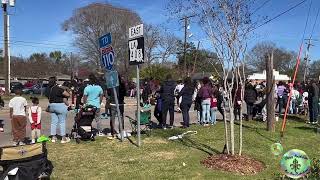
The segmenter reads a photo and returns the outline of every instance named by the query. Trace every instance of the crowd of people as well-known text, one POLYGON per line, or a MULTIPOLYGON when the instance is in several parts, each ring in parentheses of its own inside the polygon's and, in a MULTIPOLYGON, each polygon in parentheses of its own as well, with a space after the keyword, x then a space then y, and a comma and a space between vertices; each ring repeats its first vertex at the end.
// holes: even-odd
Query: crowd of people
MULTIPOLYGON (((155 83, 151 81, 146 81, 142 84, 140 93, 143 104, 155 104, 154 115, 158 122, 158 127, 163 129, 174 128, 175 122, 175 112, 182 113, 182 128, 188 128, 190 125, 190 110, 193 104, 198 123, 204 126, 214 126, 217 122, 217 113, 219 112, 224 120, 226 110, 232 101, 234 110, 233 112, 235 120, 245 117, 241 111, 244 103, 246 108, 245 119, 250 120, 262 117, 263 122, 266 120, 266 96, 271 90, 267 90, 265 81, 260 82, 256 81, 246 81, 243 94, 241 84, 235 85, 231 92, 231 99, 228 98, 227 93, 224 88, 207 77, 205 77, 200 81, 194 81, 189 77, 177 82, 176 82, 169 73, 163 83, 155 83), (167 116, 169 112, 169 121, 167 121, 167 116), (174 109, 177 104, 178 109, 174 109)), ((110 116, 110 133, 105 134, 110 137, 114 137, 117 133, 115 126, 115 118, 117 115, 117 109, 115 105, 115 97, 112 91, 106 87, 103 79, 99 79, 95 75, 90 74, 87 81, 75 79, 69 83, 59 85, 55 77, 50 77, 48 87, 45 92, 45 96, 48 98, 49 104, 46 110, 51 115, 50 128, 51 142, 57 142, 57 129, 60 129, 59 134, 62 138, 60 143, 68 143, 71 139, 67 136, 66 129, 66 122, 68 111, 71 109, 70 98, 73 105, 75 101, 75 109, 79 109, 84 105, 88 105, 96 107, 95 119, 97 126, 98 136, 105 136, 104 129, 101 125, 101 117, 106 114, 110 116), (101 108, 105 97, 105 109, 101 108)), ((309 123, 313 124, 317 124, 319 105, 319 88, 317 83, 312 80, 305 84, 297 83, 294 85, 280 81, 275 86, 274 95, 276 104, 275 107, 278 117, 282 114, 286 108, 288 101, 288 112, 292 114, 300 114, 309 115, 309 123)), ((23 145, 26 134, 26 125, 28 120, 31 126, 31 143, 35 143, 37 138, 41 135, 41 127, 42 111, 39 105, 39 98, 31 97, 32 104, 28 106, 27 101, 22 95, 21 89, 17 89, 15 93, 15 97, 11 99, 9 103, 14 145, 23 145)), ((129 89, 135 86, 126 84, 123 78, 119 75, 119 85, 116 89, 119 103, 120 115, 123 127, 124 125, 124 96, 135 97, 136 92, 129 89)))

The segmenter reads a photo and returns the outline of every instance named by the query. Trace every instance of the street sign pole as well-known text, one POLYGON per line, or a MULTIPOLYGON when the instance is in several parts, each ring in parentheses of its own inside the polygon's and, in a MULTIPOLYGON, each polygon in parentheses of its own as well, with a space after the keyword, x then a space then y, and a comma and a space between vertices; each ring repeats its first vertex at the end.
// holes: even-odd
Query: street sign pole
POLYGON ((117 115, 118 115, 119 126, 120 138, 122 142, 123 140, 123 128, 119 105, 118 96, 117 92, 116 87, 119 86, 118 73, 115 71, 113 71, 114 57, 114 53, 113 49, 111 45, 112 41, 112 38, 111 33, 109 33, 99 38, 99 44, 101 55, 101 60, 102 64, 106 70, 105 73, 107 87, 113 89, 113 93, 116 106, 117 115))
POLYGON ((136 81, 137 87, 136 86, 137 90, 137 125, 138 123, 137 134, 138 137, 137 142, 139 148, 141 145, 141 136, 140 121, 140 72, 139 65, 136 66, 137 72, 137 83, 136 81))
POLYGON ((129 28, 129 39, 128 43, 129 47, 129 65, 136 65, 137 77, 136 85, 137 93, 137 111, 136 115, 137 125, 137 144, 139 148, 141 145, 141 137, 140 116, 140 112, 141 114, 140 107, 140 72, 139 65, 143 63, 144 63, 144 45, 143 28, 143 24, 141 24, 136 26, 129 28))

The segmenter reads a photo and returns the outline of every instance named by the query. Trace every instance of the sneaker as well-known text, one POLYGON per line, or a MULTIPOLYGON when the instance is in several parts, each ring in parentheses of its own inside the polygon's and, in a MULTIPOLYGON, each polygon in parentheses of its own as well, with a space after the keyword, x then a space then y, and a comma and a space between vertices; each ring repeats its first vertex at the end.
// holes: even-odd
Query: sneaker
POLYGON ((99 132, 98 135, 100 137, 102 137, 106 135, 102 132, 99 132))
POLYGON ((22 146, 27 145, 23 142, 19 142, 19 145, 22 146))
POLYGON ((70 142, 70 138, 68 137, 63 137, 61 141, 62 144, 67 143, 69 143, 70 142))
POLYGON ((53 136, 51 140, 52 143, 55 143, 57 141, 57 137, 55 136, 53 136))
POLYGON ((14 146, 18 146, 19 144, 19 142, 13 142, 12 146, 13 145, 14 146))
POLYGON ((31 144, 35 144, 36 141, 34 140, 36 139, 32 139, 31 144))

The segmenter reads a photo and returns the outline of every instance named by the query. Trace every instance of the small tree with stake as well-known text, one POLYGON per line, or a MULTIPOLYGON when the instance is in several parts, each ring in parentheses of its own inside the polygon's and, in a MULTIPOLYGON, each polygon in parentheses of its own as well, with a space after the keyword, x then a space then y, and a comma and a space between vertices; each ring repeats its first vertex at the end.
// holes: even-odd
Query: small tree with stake
MULTIPOLYGON (((234 107, 236 103, 236 96, 234 92, 241 90, 241 99, 243 99, 244 93, 244 82, 245 76, 244 69, 245 65, 244 58, 247 48, 247 42, 251 32, 255 24, 251 19, 252 15, 250 5, 254 2, 250 0, 184 0, 183 2, 180 0, 172 0, 168 8, 174 13, 188 13, 195 14, 199 23, 210 41, 213 48, 219 59, 219 63, 223 71, 223 87, 227 93, 229 112, 227 118, 224 119, 226 152, 231 155, 235 155, 235 144, 234 107)), ((242 151, 242 117, 240 117, 239 149, 238 154, 241 155, 242 151)))

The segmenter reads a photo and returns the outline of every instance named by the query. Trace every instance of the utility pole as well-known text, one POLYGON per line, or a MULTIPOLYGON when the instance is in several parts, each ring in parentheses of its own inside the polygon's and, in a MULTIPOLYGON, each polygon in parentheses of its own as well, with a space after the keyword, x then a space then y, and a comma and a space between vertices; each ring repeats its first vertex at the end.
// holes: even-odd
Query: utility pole
POLYGON ((309 74, 309 64, 311 60, 309 58, 310 47, 313 46, 314 46, 311 42, 312 40, 316 41, 318 40, 314 39, 308 38, 310 39, 304 39, 307 40, 307 48, 304 60, 305 62, 304 76, 303 80, 304 78, 304 82, 306 82, 306 79, 309 74))
POLYGON ((7 11, 8 3, 11 7, 15 6, 15 0, 2 0, 3 15, 4 27, 4 48, 3 52, 4 70, 5 90, 5 94, 8 95, 9 95, 10 91, 10 60, 9 41, 9 16, 7 11))
POLYGON ((200 41, 198 41, 197 49, 196 49, 195 53, 195 57, 193 66, 192 73, 194 73, 196 68, 196 63, 198 56, 199 52, 197 51, 199 51, 200 41))
POLYGON ((10 87, 9 66, 10 66, 9 61, 9 56, 8 51, 9 53, 8 38, 8 20, 7 5, 5 2, 3 5, 2 3, 3 10, 4 28, 4 55, 3 59, 4 63, 4 71, 5 89, 5 94, 8 95, 9 95, 10 91, 10 87))
POLYGON ((179 20, 184 20, 184 52, 183 50, 184 56, 184 71, 185 75, 188 75, 187 62, 186 63, 187 59, 186 57, 187 41, 187 36, 188 24, 189 24, 188 22, 189 18, 194 17, 194 15, 190 15, 192 16, 185 16, 181 19, 179 20))

